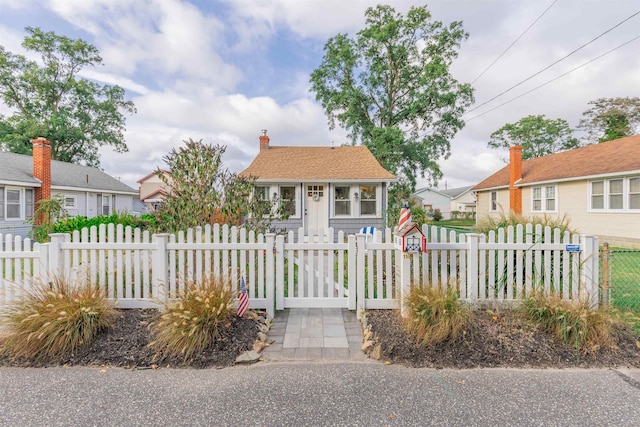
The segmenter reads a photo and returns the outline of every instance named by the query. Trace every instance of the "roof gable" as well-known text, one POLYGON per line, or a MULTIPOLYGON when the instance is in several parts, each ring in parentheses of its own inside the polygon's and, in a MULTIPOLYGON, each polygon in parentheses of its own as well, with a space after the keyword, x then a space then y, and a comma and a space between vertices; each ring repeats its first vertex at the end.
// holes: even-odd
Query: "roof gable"
MULTIPOLYGON (((600 143, 524 161, 522 163, 522 179, 516 183, 521 186, 534 183, 619 173, 629 171, 640 171, 640 135, 628 137, 600 143)), ((508 165, 474 186, 472 190, 477 190, 509 186, 509 167, 508 165)))
POLYGON ((362 146, 322 147, 306 147, 271 146, 261 150, 248 168, 241 172, 239 176, 252 176, 262 181, 269 180, 275 181, 280 180, 379 180, 390 181, 395 180, 395 176, 383 168, 367 148, 362 146))

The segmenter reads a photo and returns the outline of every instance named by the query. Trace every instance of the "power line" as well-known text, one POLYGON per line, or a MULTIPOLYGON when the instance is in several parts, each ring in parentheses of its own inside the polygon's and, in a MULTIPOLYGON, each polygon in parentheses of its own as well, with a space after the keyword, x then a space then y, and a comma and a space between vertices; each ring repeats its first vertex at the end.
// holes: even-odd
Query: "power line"
POLYGON ((469 119, 464 121, 467 123, 492 111, 516 100, 559 79, 591 63, 626 45, 636 40, 640 39, 640 36, 636 36, 636 37, 586 62, 540 85, 509 100, 497 106, 492 108, 469 119))
POLYGON ((625 19, 588 42, 579 47, 568 54, 539 71, 495 96, 487 101, 483 102, 482 104, 478 105, 464 113, 463 115, 468 114, 487 104, 510 91, 526 82, 567 58, 582 49, 600 38, 634 17, 640 14, 640 11, 633 14, 625 19))
POLYGON ((525 29, 503 52, 487 67, 470 83, 473 84, 493 66, 501 58, 530 30, 547 12, 549 10, 556 4, 558 0, 554 0, 554 2, 549 6, 547 8, 542 14, 538 16, 538 18, 525 29))

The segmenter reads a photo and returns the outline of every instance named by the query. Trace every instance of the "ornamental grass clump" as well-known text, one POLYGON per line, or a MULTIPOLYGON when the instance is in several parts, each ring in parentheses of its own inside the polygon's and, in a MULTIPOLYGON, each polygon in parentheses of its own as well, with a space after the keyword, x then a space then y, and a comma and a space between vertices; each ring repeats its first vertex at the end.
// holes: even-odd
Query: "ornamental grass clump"
POLYGON ((408 314, 405 323, 407 330, 418 342, 424 345, 432 345, 457 339, 471 320, 471 310, 460 301, 457 289, 453 287, 444 288, 440 286, 413 286, 407 298, 408 314))
POLYGON ((564 301, 560 295, 546 295, 541 292, 536 292, 531 296, 523 301, 522 309, 529 320, 540 326, 559 337, 563 342, 582 352, 594 352, 602 348, 615 348, 615 343, 612 334, 612 326, 617 320, 607 308, 591 309, 588 301, 564 301))
POLYGON ((176 301, 164 303, 165 309, 149 326, 154 340, 149 345, 156 350, 157 356, 166 357, 182 357, 185 361, 193 355, 202 353, 208 346, 220 338, 221 329, 231 324, 230 318, 234 296, 229 281, 210 277, 197 281, 185 281, 176 301))
POLYGON ((82 346, 90 343, 98 333, 111 327, 119 313, 95 285, 87 281, 72 283, 62 277, 55 277, 51 283, 37 283, 26 295, 9 306, 2 314, 2 322, 4 329, 0 348, 12 357, 25 358, 33 360, 63 358, 72 354, 82 346))

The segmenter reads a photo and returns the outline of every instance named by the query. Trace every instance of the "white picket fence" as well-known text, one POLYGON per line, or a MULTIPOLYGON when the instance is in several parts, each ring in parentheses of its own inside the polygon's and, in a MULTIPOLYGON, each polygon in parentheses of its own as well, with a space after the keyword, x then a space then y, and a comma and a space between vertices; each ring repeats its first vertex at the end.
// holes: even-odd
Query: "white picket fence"
POLYGON ((53 234, 48 244, 32 244, 29 240, 0 235, 0 308, 22 295, 38 280, 48 281, 55 274, 73 279, 88 280, 97 285, 122 308, 156 306, 168 298, 176 298, 185 280, 198 280, 208 276, 228 278, 237 293, 240 277, 245 279, 250 297, 250 306, 270 311, 292 307, 342 307, 353 309, 397 308, 403 294, 413 285, 427 283, 458 287, 461 299, 472 302, 485 301, 496 302, 521 300, 535 289, 561 294, 565 299, 588 298, 596 305, 598 300, 598 239, 592 236, 576 235, 531 225, 512 227, 487 236, 478 234, 460 234, 433 226, 422 228, 427 240, 428 253, 403 254, 394 247, 391 230, 376 231, 375 235, 345 235, 340 232, 335 241, 333 230, 318 230, 318 236, 305 236, 302 230, 287 235, 259 234, 239 228, 216 224, 173 234, 151 234, 139 230, 110 225, 68 234, 53 234), (567 245, 579 245, 579 252, 570 252, 567 245))

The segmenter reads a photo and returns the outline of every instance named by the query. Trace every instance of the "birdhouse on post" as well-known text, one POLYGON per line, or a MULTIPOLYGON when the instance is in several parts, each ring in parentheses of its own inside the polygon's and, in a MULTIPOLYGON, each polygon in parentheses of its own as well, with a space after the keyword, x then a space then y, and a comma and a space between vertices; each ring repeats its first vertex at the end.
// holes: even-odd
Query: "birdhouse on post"
POLYGON ((399 224, 394 233, 394 244, 397 249, 407 253, 412 253, 427 252, 426 245, 426 239, 419 226, 411 220, 411 213, 409 207, 403 207, 401 211, 399 224))

